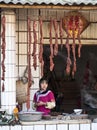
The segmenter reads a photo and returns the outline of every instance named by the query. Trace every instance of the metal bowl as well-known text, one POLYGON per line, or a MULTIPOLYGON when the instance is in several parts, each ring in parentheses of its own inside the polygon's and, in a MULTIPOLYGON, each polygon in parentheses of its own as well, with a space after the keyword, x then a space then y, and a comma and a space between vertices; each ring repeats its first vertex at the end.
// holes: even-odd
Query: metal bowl
POLYGON ((42 119, 42 117, 43 113, 41 112, 33 111, 35 112, 19 112, 18 117, 19 115, 19 120, 27 122, 36 121, 38 121, 42 119))

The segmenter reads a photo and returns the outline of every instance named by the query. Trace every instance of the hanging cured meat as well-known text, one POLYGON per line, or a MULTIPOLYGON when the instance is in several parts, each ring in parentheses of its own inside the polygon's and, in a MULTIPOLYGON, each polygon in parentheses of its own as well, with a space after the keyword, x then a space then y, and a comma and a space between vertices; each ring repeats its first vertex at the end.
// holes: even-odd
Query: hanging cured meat
POLYGON ((50 34, 49 32, 50 38, 50 58, 49 56, 50 60, 50 71, 52 71, 54 67, 53 57, 54 57, 53 53, 53 49, 52 38, 52 30, 53 20, 51 18, 50 25, 50 34))
POLYGON ((2 82, 3 80, 2 87, 2 91, 6 90, 5 89, 4 83, 5 79, 5 63, 4 65, 5 57, 5 51, 6 47, 5 34, 5 23, 6 19, 5 16, 2 16, 1 22, 2 26, 2 32, 1 36, 2 44, 2 82))
MULTIPOLYGON (((82 46, 81 43, 80 35, 89 24, 87 20, 78 12, 71 12, 67 13, 67 14, 63 20, 63 27, 65 30, 67 34, 67 38, 66 43, 68 43, 68 39, 71 38, 73 39, 72 49, 73 57, 73 66, 72 71, 72 75, 73 77, 76 71, 76 48, 75 39, 77 38, 79 43, 78 50, 78 57, 82 56, 81 55, 81 52, 80 51, 82 46), (68 22, 68 26, 67 24, 68 22)), ((68 44, 66 44, 66 48, 68 48, 68 51, 66 52, 69 52, 68 44)), ((69 66, 65 67, 68 68, 68 67, 69 66)), ((69 61, 68 59, 67 61, 69 61)))
POLYGON ((63 32, 62 23, 62 19, 60 19, 59 28, 59 32, 61 45, 61 50, 63 46, 63 32))
POLYGON ((37 57, 36 52, 37 40, 37 39, 36 27, 37 27, 36 21, 33 21, 33 36, 34 40, 33 45, 33 54, 32 52, 33 60, 33 66, 36 71, 37 63, 37 57))
POLYGON ((53 22, 55 33, 55 39, 54 52, 55 57, 58 53, 58 24, 55 18, 53 21, 53 22))
POLYGON ((74 75, 76 71, 76 53, 75 48, 76 50, 75 39, 75 28, 76 30, 75 23, 75 17, 71 17, 71 20, 73 20, 73 31, 72 29, 73 36, 73 40, 72 47, 73 59, 73 64, 72 75, 74 78, 74 75))
POLYGON ((66 26, 66 31, 67 37, 66 42, 65 46, 66 44, 67 53, 67 57, 66 70, 67 75, 69 75, 71 70, 71 66, 72 62, 71 64, 70 54, 70 50, 69 39, 68 26, 68 20, 67 20, 66 24, 67 28, 66 26))
POLYGON ((39 53, 39 61, 41 64, 41 76, 43 76, 44 63, 43 56, 43 29, 42 31, 43 22, 41 18, 39 19, 40 29, 40 40, 39 53))
POLYGON ((78 36, 77 36, 79 44, 78 49, 78 56, 80 59, 81 55, 81 47, 82 47, 80 35, 81 31, 81 27, 79 23, 80 23, 80 17, 78 17, 78 36))
POLYGON ((30 88, 32 84, 31 70, 31 21, 29 17, 28 20, 28 50, 27 54, 28 58, 28 84, 27 97, 27 103, 26 106, 27 104, 27 109, 31 108, 30 107, 30 88))

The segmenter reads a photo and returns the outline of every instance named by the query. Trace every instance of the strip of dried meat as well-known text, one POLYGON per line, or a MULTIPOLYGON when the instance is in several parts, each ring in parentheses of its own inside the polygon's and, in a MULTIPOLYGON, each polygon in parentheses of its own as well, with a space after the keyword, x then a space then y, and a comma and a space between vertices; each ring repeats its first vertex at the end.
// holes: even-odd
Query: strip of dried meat
POLYGON ((37 36, 36 29, 37 25, 35 19, 33 22, 33 36, 34 40, 33 45, 33 54, 32 52, 33 60, 33 66, 36 71, 37 63, 37 59, 36 52, 37 40, 37 36))
POLYGON ((28 50, 27 54, 28 58, 28 84, 27 97, 27 104, 26 102, 27 109, 30 109, 30 88, 32 84, 31 70, 31 21, 29 17, 28 19, 28 40, 29 38, 28 45, 28 50))
POLYGON ((41 76, 43 76, 44 63, 43 56, 43 32, 42 28, 43 22, 41 18, 39 19, 40 29, 40 41, 39 54, 39 61, 41 64, 41 76))
POLYGON ((50 60, 50 71, 53 71, 54 66, 53 57, 54 57, 53 54, 54 53, 53 50, 52 37, 52 30, 53 20, 51 18, 50 25, 50 34, 49 32, 50 36, 50 58, 49 56, 50 60))
POLYGON ((55 57, 58 53, 58 24, 55 18, 53 21, 53 22, 55 33, 55 39, 54 52, 55 57))
POLYGON ((6 20, 5 16, 2 16, 1 22, 2 26, 2 36, 1 34, 2 45, 1 50, 2 48, 2 81, 3 79, 2 88, 2 93, 5 89, 5 84, 4 86, 5 76, 5 63, 4 65, 5 57, 5 51, 6 47, 5 34, 5 24, 6 20))
POLYGON ((62 19, 60 19, 59 28, 59 32, 61 45, 61 50, 63 46, 63 32, 62 23, 62 19))
POLYGON ((70 57, 70 50, 69 39, 69 35, 68 31, 69 27, 69 23, 67 22, 70 20, 67 20, 66 25, 66 31, 67 37, 65 47, 66 45, 67 52, 67 56, 66 69, 66 74, 69 75, 71 70, 71 65, 72 63, 70 57))
POLYGON ((82 46, 81 42, 80 33, 81 31, 79 21, 80 23, 80 18, 79 16, 78 23, 78 36, 77 36, 79 44, 78 49, 78 56, 80 59, 81 55, 81 50, 82 46))

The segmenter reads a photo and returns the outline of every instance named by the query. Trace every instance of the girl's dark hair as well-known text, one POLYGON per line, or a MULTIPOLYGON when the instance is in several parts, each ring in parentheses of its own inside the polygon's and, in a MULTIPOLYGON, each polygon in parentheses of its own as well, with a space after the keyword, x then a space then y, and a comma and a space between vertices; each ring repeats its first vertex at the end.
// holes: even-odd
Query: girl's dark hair
POLYGON ((41 90, 41 84, 44 80, 48 85, 48 79, 44 77, 42 77, 39 81, 39 87, 41 90))

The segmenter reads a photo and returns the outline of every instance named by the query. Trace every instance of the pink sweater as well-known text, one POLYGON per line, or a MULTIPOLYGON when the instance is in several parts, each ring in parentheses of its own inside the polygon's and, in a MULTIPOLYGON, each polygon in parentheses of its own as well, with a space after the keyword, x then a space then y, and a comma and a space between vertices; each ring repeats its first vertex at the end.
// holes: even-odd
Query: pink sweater
MULTIPOLYGON (((44 93, 40 93, 39 91, 36 92, 34 96, 34 102, 40 102, 41 101, 46 103, 47 102, 51 102, 49 101, 55 100, 54 95, 52 92, 53 91, 48 90, 48 91, 44 93)), ((48 115, 50 113, 50 109, 44 107, 46 106, 43 105, 41 106, 37 106, 36 110, 44 113, 44 115, 48 115)))

